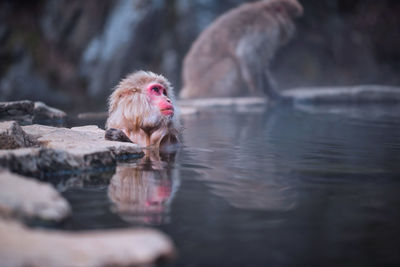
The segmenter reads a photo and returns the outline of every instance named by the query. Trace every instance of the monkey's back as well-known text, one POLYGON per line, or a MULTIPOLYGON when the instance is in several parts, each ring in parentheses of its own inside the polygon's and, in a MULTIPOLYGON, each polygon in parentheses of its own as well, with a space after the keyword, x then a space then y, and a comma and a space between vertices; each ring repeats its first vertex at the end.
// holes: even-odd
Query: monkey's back
POLYGON ((271 56, 284 40, 282 38, 283 26, 292 26, 291 17, 301 14, 302 10, 301 5, 295 0, 274 0, 270 1, 262 1, 244 4, 225 13, 215 20, 209 27, 204 30, 193 44, 184 60, 183 67, 183 81, 184 87, 181 92, 181 97, 184 98, 212 96, 237 96, 243 94, 243 82, 237 69, 238 51, 238 47, 240 44, 250 51, 260 52, 260 57, 265 61, 269 61, 271 56), (275 12, 282 12, 283 7, 284 9, 292 8, 288 12, 287 18, 284 17, 278 18, 275 12))

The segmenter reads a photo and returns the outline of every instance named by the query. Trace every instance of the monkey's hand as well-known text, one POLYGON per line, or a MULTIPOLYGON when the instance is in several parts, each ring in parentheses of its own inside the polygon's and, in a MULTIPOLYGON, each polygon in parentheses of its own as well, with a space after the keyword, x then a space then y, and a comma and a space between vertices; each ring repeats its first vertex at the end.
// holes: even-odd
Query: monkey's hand
POLYGON ((122 130, 113 128, 109 128, 111 129, 107 129, 105 133, 105 138, 106 140, 124 142, 128 142, 132 143, 132 142, 126 135, 122 130))

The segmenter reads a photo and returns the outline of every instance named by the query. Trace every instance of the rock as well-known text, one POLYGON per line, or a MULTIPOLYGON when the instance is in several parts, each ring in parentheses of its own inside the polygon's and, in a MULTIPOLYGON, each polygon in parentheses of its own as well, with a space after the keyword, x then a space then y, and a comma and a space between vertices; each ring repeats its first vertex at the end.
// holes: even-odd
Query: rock
POLYGON ((35 125, 22 126, 23 129, 26 134, 25 130, 26 131, 30 133, 28 134, 32 137, 37 139, 38 138, 45 134, 47 134, 58 129, 62 129, 64 128, 60 128, 51 126, 37 124, 33 124, 35 125))
POLYGON ((400 87, 377 85, 361 85, 363 86, 341 87, 322 87, 298 88, 282 91, 283 100, 291 101, 296 104, 306 104, 310 103, 317 104, 326 104, 355 103, 359 104, 368 103, 400 103, 400 87))
POLYGON ((0 166, 7 168, 15 172, 29 176, 42 177, 48 174, 70 174, 100 168, 107 166, 114 166, 117 160, 121 160, 126 158, 139 157, 144 156, 141 149, 137 144, 111 141, 105 140, 104 135, 104 131, 96 126, 75 127, 71 129, 54 127, 39 125, 22 126, 23 133, 35 139, 39 147, 29 148, 23 148, 11 150, 0 150, 0 166))
POLYGON ((33 117, 34 105, 35 104, 31 101, 24 100, 24 101, 2 102, 0 102, 0 119, 1 121, 10 120, 14 120, 27 124, 32 123, 33 117))
POLYGON ((0 121, 15 120, 24 125, 31 124, 34 122, 44 122, 47 124, 62 124, 66 116, 66 113, 60 110, 48 106, 42 102, 34 102, 26 100, 21 101, 5 102, 0 102, 0 121))
POLYGON ((188 106, 183 106, 181 107, 180 108, 180 115, 185 116, 195 115, 199 113, 199 110, 196 108, 188 106))
POLYGON ((93 134, 97 137, 94 138, 104 138, 104 134, 105 134, 104 130, 100 129, 98 126, 94 125, 88 125, 84 126, 72 127, 71 130, 72 130, 84 133, 85 132, 93 134))
POLYGON ((27 135, 18 124, 14 121, 6 121, 4 122, 0 122, 0 148, 3 149, 12 149, 33 146, 35 143, 34 139, 27 135))
POLYGON ((80 119, 93 120, 106 120, 108 116, 108 112, 96 112, 98 113, 92 112, 89 112, 85 113, 81 113, 76 116, 80 119))
MULTIPOLYGON (((117 160, 111 151, 99 151, 99 153, 83 152, 73 154, 67 151, 42 148, 25 148, 21 149, 0 151, 0 166, 7 168, 12 171, 24 175, 36 177, 47 180, 49 177, 79 174, 105 168, 111 168, 115 166, 117 160)), ((126 157, 140 157, 142 154, 133 154, 126 157)))
POLYGON ((224 98, 207 98, 178 100, 178 105, 184 108, 190 107, 191 108, 205 109, 212 108, 227 107, 231 107, 238 108, 248 106, 263 106, 267 103, 267 99, 262 97, 228 97, 224 98))
POLYGON ((31 161, 38 153, 36 152, 41 149, 35 148, 19 148, 21 149, 9 150, 5 149, 0 150, 0 167, 6 168, 14 172, 17 172, 21 174, 31 174, 31 172, 25 170, 37 170, 36 162, 31 161))
POLYGON ((71 213, 71 209, 68 203, 51 185, 8 172, 4 170, 0 170, 0 215, 9 215, 21 217, 33 217, 48 220, 53 220, 58 221, 66 217, 71 213))
MULTIPOLYGON (((88 160, 90 158, 89 154, 110 154, 113 159, 117 159, 128 155, 141 157, 143 153, 141 148, 137 145, 132 143, 111 141, 105 140, 105 131, 94 125, 90 125, 88 126, 74 127, 70 129, 64 128, 54 128, 55 130, 41 136, 38 141, 48 148, 67 151, 72 154, 79 156, 85 155, 84 159, 88 160)), ((31 130, 36 131, 34 127, 40 127, 40 125, 24 126, 23 129, 29 133, 31 130)))
POLYGON ((268 99, 261 97, 223 97, 219 98, 209 98, 189 99, 179 100, 178 105, 180 108, 181 115, 185 117, 190 116, 197 115, 210 110, 220 109, 224 109, 233 110, 240 113, 257 112, 261 112, 265 111, 265 107, 268 102, 268 99))
POLYGON ((42 102, 35 102, 34 105, 34 122, 50 120, 64 120, 66 116, 66 113, 58 109, 51 107, 48 106, 42 102))
POLYGON ((35 230, 29 229, 16 222, 0 220, 0 266, 84 266, 88 267, 107 266, 151 266, 161 260, 167 260, 173 258, 175 254, 175 250, 172 242, 167 236, 156 230, 146 229, 106 230, 108 231, 70 232, 35 230))

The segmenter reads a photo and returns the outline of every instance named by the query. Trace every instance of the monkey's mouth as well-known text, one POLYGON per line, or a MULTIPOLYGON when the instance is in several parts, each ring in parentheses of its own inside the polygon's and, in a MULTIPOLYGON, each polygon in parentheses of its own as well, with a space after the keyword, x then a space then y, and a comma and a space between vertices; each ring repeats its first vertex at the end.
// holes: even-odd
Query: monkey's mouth
POLYGON ((166 116, 170 116, 174 114, 174 111, 173 107, 169 107, 167 108, 161 109, 161 113, 166 116))

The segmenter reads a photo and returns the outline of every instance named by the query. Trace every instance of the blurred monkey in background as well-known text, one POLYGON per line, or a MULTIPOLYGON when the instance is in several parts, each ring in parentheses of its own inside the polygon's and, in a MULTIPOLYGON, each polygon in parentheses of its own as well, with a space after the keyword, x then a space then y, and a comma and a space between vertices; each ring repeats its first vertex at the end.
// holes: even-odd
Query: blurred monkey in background
POLYGON ((190 49, 184 60, 182 73, 183 81, 183 88, 180 93, 180 98, 217 97, 252 95, 258 96, 264 93, 271 98, 279 97, 269 70, 269 64, 278 48, 288 42, 293 35, 295 28, 292 19, 301 16, 303 12, 302 7, 297 0, 263 0, 244 4, 222 15, 201 33, 190 49))

